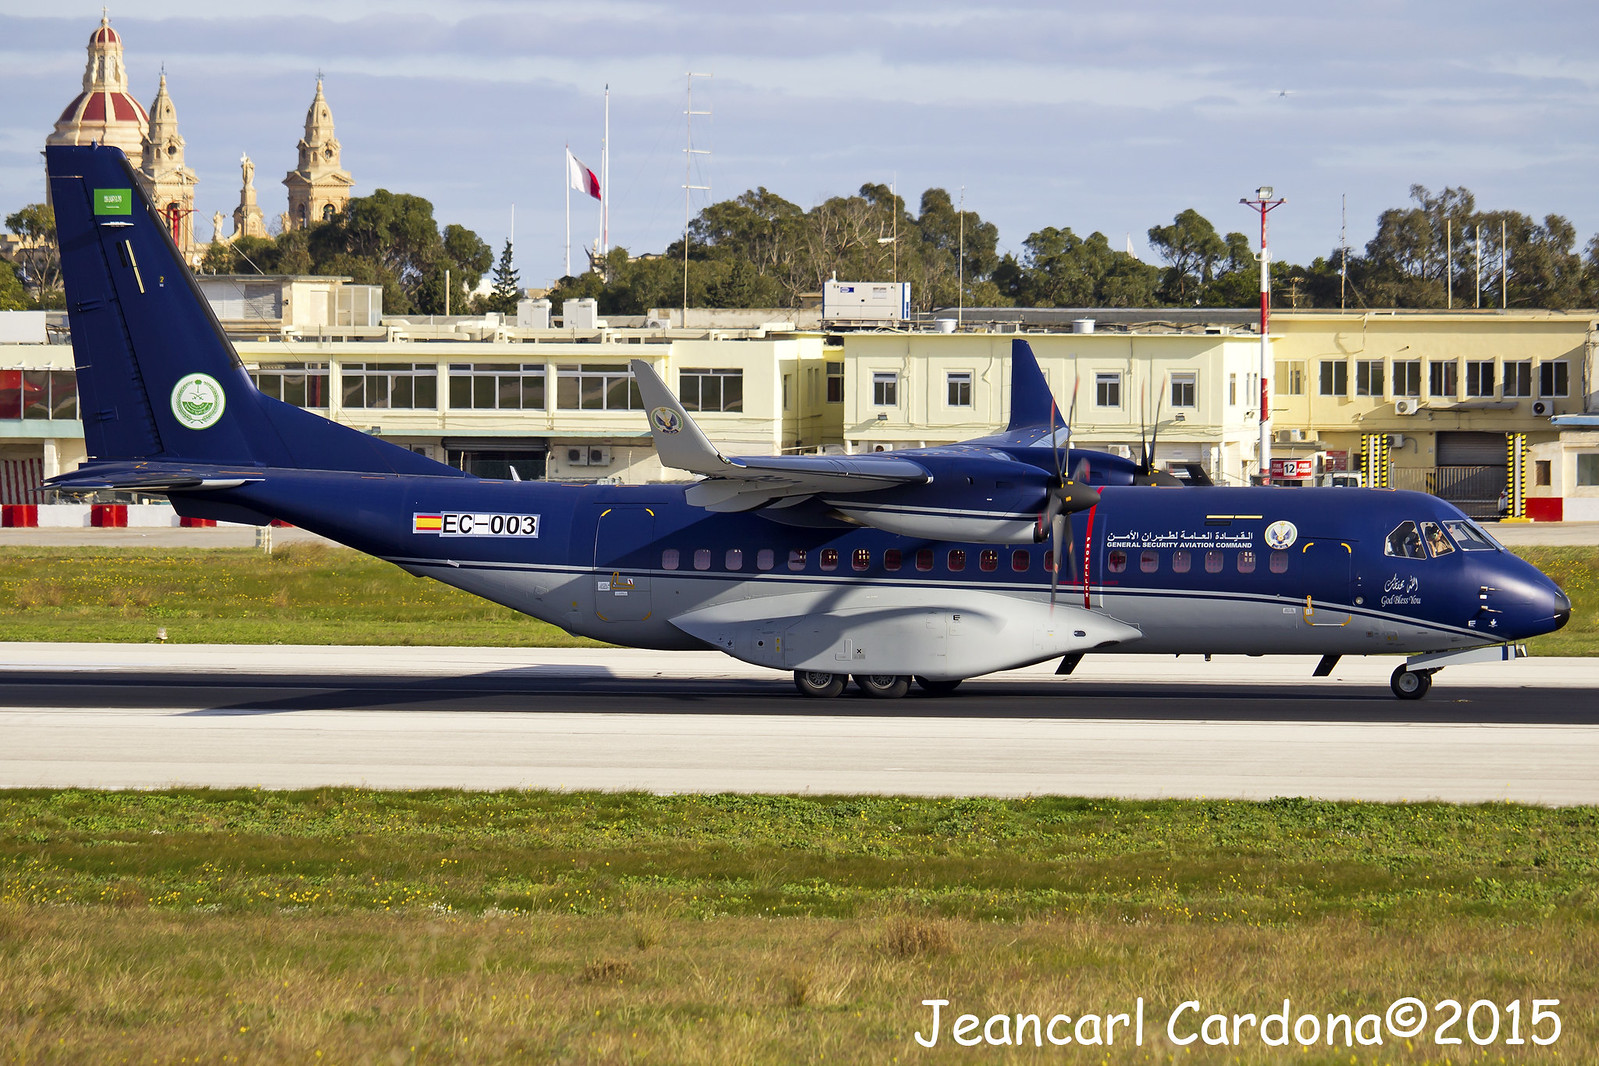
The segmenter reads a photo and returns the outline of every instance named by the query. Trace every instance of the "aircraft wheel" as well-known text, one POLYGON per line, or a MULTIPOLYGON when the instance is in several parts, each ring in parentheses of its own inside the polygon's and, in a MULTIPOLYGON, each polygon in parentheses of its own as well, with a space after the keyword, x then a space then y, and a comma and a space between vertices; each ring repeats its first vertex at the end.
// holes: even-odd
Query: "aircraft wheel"
POLYGON ((808 698, 834 698, 842 693, 846 685, 847 675, 815 671, 795 671, 794 676, 794 683, 799 692, 808 698))
POLYGON ((928 695, 938 697, 951 695, 964 679, 932 680, 917 675, 914 679, 919 688, 928 695))
POLYGON ((1413 671, 1408 669, 1406 665, 1402 664, 1393 672, 1391 679, 1391 689, 1397 698, 1409 700, 1421 699, 1429 691, 1432 680, 1432 671, 1413 671))
POLYGON ((867 696, 879 699, 897 699, 905 696, 909 689, 911 678, 904 675, 854 675, 855 684, 867 696))

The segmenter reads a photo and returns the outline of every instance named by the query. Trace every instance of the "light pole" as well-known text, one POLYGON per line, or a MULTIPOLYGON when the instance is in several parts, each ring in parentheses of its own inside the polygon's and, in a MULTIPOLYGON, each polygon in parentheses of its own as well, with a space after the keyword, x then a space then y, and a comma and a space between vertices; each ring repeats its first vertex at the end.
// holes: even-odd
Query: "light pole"
POLYGON ((1271 481, 1271 455, 1269 389, 1269 312, 1270 300, 1269 255, 1267 239, 1267 213, 1285 202, 1284 198, 1273 199, 1273 187, 1264 186, 1257 189, 1255 200, 1244 198, 1239 202, 1259 210, 1261 225, 1261 249, 1258 257, 1261 265, 1260 296, 1261 301, 1259 395, 1259 476, 1261 485, 1269 485, 1271 481))

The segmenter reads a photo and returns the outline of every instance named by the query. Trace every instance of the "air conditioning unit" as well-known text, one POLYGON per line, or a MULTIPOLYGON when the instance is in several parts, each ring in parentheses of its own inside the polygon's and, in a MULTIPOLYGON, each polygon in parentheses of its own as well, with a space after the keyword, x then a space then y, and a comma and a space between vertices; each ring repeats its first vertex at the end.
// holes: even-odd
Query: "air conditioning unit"
POLYGON ((1554 406, 1552 402, 1547 400, 1535 400, 1532 405, 1532 412, 1534 416, 1543 417, 1551 417, 1554 413, 1554 406))
POLYGON ((1300 428, 1279 429, 1274 432, 1274 442, 1279 443, 1303 443, 1306 438, 1306 431, 1300 428))
POLYGON ((1106 449, 1111 453, 1125 459, 1132 459, 1132 450, 1130 446, 1122 444, 1112 444, 1106 449))
POLYGON ((611 448, 607 446, 588 446, 586 450, 586 465, 593 466, 610 466, 612 461, 611 448))
POLYGON ((565 452, 565 460, 567 466, 584 466, 589 465, 588 453, 589 449, 582 447, 566 447, 565 452))
POLYGON ((1407 416, 1416 414, 1419 409, 1419 400, 1408 398, 1403 398, 1395 401, 1395 413, 1398 415, 1403 415, 1407 416))

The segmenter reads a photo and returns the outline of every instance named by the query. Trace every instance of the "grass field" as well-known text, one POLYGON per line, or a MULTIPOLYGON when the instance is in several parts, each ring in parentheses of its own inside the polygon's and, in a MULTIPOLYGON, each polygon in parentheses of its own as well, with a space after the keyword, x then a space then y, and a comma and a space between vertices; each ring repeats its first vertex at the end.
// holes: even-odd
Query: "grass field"
MULTIPOLYGON (((432 581, 412 577, 391 565, 346 549, 317 544, 286 545, 270 555, 249 549, 0 548, 0 632, 17 641, 151 641, 162 627, 173 643, 458 645, 463 646, 594 646, 593 642, 432 581)), ((1528 642, 1534 655, 1599 655, 1599 547, 1528 547, 1519 552, 1555 579, 1574 601, 1572 620, 1562 631, 1528 642)))
POLYGON ((1484 806, 1196 802, 369 792, 0 792, 0 1060, 23 1062, 529 1062, 734 1063, 976 1061, 1267 1063, 1588 1062, 1599 1060, 1599 810, 1484 806), (1496 1003, 1504 1024, 1493 1042, 1438 1046, 1426 1035, 1370 1047, 1271 1048, 1248 1038, 1238 1047, 1171 1046, 1165 1018, 1186 999, 1204 1006, 1178 1033, 1198 1031, 1203 1013, 1258 1013, 1379 1015, 1402 997, 1496 1003), (951 1015, 1129 1013, 1142 996, 1148 1018, 1143 1045, 1014 1048, 952 1046, 947 1016, 938 1048, 923 1049, 912 1034, 930 1031, 927 998, 949 999, 951 1015), (1561 1037, 1552 1047, 1505 1044, 1513 1001, 1526 1028, 1532 999, 1560 999, 1561 1037))

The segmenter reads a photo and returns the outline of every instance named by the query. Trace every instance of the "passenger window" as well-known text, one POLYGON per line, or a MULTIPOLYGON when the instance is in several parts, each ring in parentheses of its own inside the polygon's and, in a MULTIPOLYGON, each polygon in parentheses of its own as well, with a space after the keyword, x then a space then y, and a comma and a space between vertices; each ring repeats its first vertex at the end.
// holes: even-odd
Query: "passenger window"
POLYGON ((1278 574, 1287 572, 1289 560, 1288 552, 1284 550, 1272 550, 1269 559, 1269 569, 1271 573, 1278 574))
POLYGON ((741 549, 727 549, 725 556, 725 569, 731 571, 741 570, 743 563, 743 553, 741 549))
POLYGON ((1026 572, 1030 567, 1030 553, 1025 549, 1014 550, 1011 559, 1011 567, 1014 572, 1026 572))
POLYGON ((1256 565, 1256 557, 1253 551, 1244 550, 1238 552, 1237 559, 1237 569, 1239 573, 1250 573, 1254 572, 1256 565))
POLYGON ((708 549, 699 549, 695 551, 693 563, 696 570, 704 571, 709 569, 711 562, 711 551, 708 549))
POLYGON ((1434 559, 1450 553, 1455 549, 1437 524, 1432 522, 1423 522, 1422 527, 1423 535, 1434 559))
POLYGON ((833 571, 837 569, 839 556, 838 549, 826 548, 821 551, 820 556, 820 569, 823 571, 833 571))
POLYGON ((772 549, 760 549, 757 554, 756 562, 758 570, 765 571, 769 571, 773 569, 774 565, 774 553, 772 549))
POLYGON ((926 572, 933 570, 935 555, 933 549, 918 549, 916 556, 916 567, 918 571, 926 572))
POLYGON ((947 559, 947 567, 952 572, 958 572, 963 571, 966 563, 966 552, 961 549, 953 549, 949 551, 947 559))
POLYGON ((788 555, 788 570, 797 572, 805 570, 807 558, 807 550, 799 549, 801 550, 791 550, 788 555))
POLYGON ((680 563, 680 554, 678 549, 673 548, 669 548, 662 551, 662 568, 666 570, 678 570, 680 563))
POLYGON ((865 571, 870 567, 871 557, 871 553, 869 549, 860 548, 854 551, 852 555, 852 566, 855 571, 865 571))
POLYGON ((1421 559, 1427 558, 1422 546, 1421 537, 1413 520, 1400 523, 1388 536, 1385 543, 1385 556, 1421 559))
POLYGON ((1191 567, 1191 553, 1186 550, 1178 550, 1173 553, 1172 568, 1175 573, 1188 573, 1191 567))
POLYGON ((883 568, 887 571, 891 572, 900 570, 902 565, 902 553, 900 549, 885 549, 883 556, 883 568))
POLYGON ((1159 557, 1157 552, 1153 551, 1142 551, 1140 559, 1140 567, 1142 572, 1147 573, 1155 573, 1158 569, 1159 557))
POLYGON ((1205 571, 1208 573, 1219 573, 1223 568, 1223 553, 1218 550, 1208 550, 1205 554, 1205 571))
POLYGON ((979 560, 980 568, 983 572, 992 572, 996 570, 998 561, 997 550, 991 549, 985 549, 980 554, 979 560))
POLYGON ((1110 573, 1121 573, 1125 571, 1127 563, 1127 557, 1125 552, 1120 550, 1114 550, 1109 553, 1107 561, 1107 568, 1110 573))

